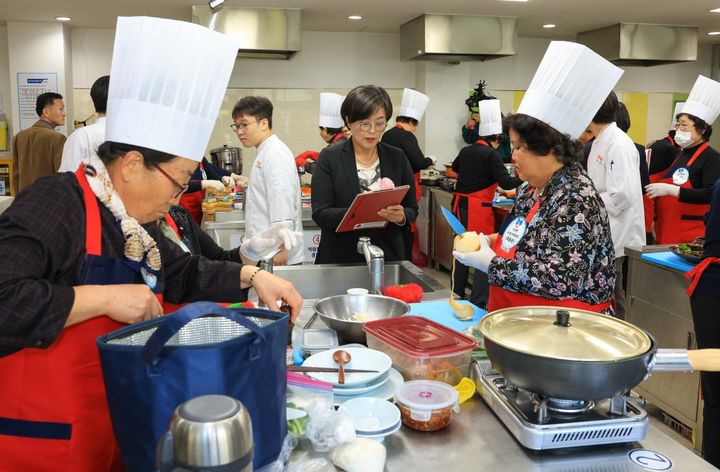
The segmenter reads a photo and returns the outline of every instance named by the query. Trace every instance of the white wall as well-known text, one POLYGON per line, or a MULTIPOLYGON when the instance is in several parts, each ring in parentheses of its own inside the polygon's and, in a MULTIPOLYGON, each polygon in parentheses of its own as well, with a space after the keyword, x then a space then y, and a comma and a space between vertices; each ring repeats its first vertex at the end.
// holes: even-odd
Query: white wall
POLYGON ((72 95, 72 72, 65 73, 66 67, 72 59, 65 56, 66 46, 66 32, 70 32, 66 25, 59 23, 21 22, 8 22, 7 27, 9 66, 8 65, 11 91, 11 105, 13 112, 10 119, 14 133, 20 132, 18 106, 18 91, 16 75, 19 72, 57 72, 58 84, 58 92, 66 98, 66 110, 68 114, 66 125, 57 130, 67 135, 67 123, 72 115, 71 99, 72 95))
MULTIPOLYGON (((283 137, 294 153, 304 152, 312 142, 318 150, 322 147, 317 134, 317 128, 308 116, 316 113, 316 96, 319 91, 331 90, 343 93, 357 85, 371 83, 395 90, 405 87, 417 88, 432 98, 418 133, 419 142, 427 155, 435 155, 440 163, 449 163, 464 145, 460 136, 460 128, 468 116, 464 102, 469 92, 479 80, 485 80, 489 90, 504 100, 512 96, 510 91, 526 89, 549 43, 546 39, 518 38, 518 55, 484 62, 465 62, 455 65, 439 62, 399 61, 399 35, 395 33, 346 33, 306 31, 302 33, 302 51, 290 60, 238 60, 230 80, 228 97, 244 92, 276 94, 284 89, 286 101, 302 99, 307 105, 309 115, 287 126, 296 126, 283 137)), ((700 45, 697 62, 651 67, 626 67, 624 75, 616 88, 616 92, 688 92, 698 74, 710 75, 711 46, 700 45)), ((74 80, 77 88, 89 88, 96 78, 109 73, 114 35, 113 29, 73 28, 72 33, 72 59, 74 80)), ((224 141, 235 146, 230 135, 214 133, 209 149, 224 141)), ((276 109, 277 115, 287 115, 288 111, 280 101, 276 109)), ((222 116, 227 117, 232 99, 223 104, 222 116)), ((218 130, 229 124, 218 121, 218 130)), ((296 117, 297 104, 291 108, 296 117)), ((509 110, 509 104, 503 104, 503 110, 509 110)), ((74 116, 82 120, 88 116, 74 116)))

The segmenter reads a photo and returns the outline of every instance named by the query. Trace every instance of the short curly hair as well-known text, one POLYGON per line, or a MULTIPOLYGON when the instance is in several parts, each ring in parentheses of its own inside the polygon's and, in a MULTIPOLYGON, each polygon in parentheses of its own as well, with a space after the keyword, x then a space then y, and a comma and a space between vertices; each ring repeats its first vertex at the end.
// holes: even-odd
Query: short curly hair
POLYGON ((563 165, 583 161, 583 151, 582 144, 568 135, 562 133, 545 123, 531 116, 523 114, 510 114, 503 121, 503 132, 507 134, 511 128, 517 133, 527 149, 536 154, 545 156, 552 153, 563 165))

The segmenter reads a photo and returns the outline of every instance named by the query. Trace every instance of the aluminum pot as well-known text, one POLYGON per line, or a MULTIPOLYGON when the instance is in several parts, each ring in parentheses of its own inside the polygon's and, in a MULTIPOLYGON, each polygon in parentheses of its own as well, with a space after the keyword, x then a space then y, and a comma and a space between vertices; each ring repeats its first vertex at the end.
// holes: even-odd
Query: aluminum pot
POLYGON ((480 326, 488 356, 493 364, 509 382, 519 387, 547 397, 575 400, 598 400, 624 394, 641 382, 653 371, 691 371, 686 350, 658 350, 654 338, 643 330, 625 321, 588 311, 545 306, 508 308, 493 312, 481 320, 480 326))
POLYGON ((401 300, 381 295, 359 294, 345 294, 325 298, 317 301, 313 307, 315 312, 329 328, 334 329, 337 333, 339 344, 356 343, 367 344, 366 335, 362 328, 365 322, 401 316, 408 314, 411 306, 401 300))
POLYGON ((227 171, 240 175, 242 174, 242 149, 235 147, 230 147, 226 144, 221 147, 210 150, 211 162, 215 165, 222 168, 227 171))

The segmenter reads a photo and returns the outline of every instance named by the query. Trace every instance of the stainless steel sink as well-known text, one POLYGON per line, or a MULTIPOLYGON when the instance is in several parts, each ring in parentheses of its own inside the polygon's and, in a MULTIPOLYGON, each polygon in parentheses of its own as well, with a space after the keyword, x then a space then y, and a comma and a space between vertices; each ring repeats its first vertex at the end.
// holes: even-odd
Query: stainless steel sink
MULTIPOLYGON (((318 265, 280 266, 273 267, 275 275, 291 282, 305 299, 318 299, 346 293, 349 288, 368 288, 369 280, 368 268, 366 264, 341 265, 333 264, 318 265)), ((416 283, 422 287, 424 292, 429 295, 435 292, 445 291, 444 287, 434 279, 424 273, 421 269, 408 261, 384 263, 385 285, 416 283)))

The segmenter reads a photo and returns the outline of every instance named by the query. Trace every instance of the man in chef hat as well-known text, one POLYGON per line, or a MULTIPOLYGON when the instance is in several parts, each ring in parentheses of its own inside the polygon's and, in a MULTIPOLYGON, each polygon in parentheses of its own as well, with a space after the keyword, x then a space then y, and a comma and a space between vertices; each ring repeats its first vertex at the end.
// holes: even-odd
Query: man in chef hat
POLYGON ((471 253, 453 252, 457 261, 488 273, 490 288, 488 311, 517 306, 553 306, 581 309, 604 313, 613 313, 612 300, 615 280, 614 253, 608 217, 603 202, 586 172, 581 165, 582 147, 579 138, 624 72, 584 46, 576 43, 552 41, 522 101, 517 114, 506 117, 504 124, 508 131, 513 147, 513 160, 519 177, 528 183, 520 192, 499 233, 481 237, 481 250, 471 253))
MULTIPOLYGON (((319 126, 319 132, 321 137, 329 146, 336 143, 341 143, 347 140, 342 130, 344 123, 341 116, 340 111, 342 103, 345 97, 336 93, 320 93, 319 126)), ((297 167, 303 167, 308 173, 312 174, 320 153, 318 151, 308 150, 295 157, 297 167)))
POLYGON ((677 116, 677 125, 674 139, 677 145, 682 149, 666 170, 651 175, 651 183, 645 187, 649 197, 655 199, 655 236, 658 244, 669 244, 689 242, 705 233, 703 218, 709 209, 713 186, 720 177, 720 154, 709 145, 708 141, 712 133, 712 125, 720 113, 720 83, 700 75, 697 79, 685 103, 677 116))
MULTIPOLYGON (((187 22, 143 17, 118 17, 108 101, 106 140, 80 169, 43 178, 18 195, 13 205, 0 216, 2 267, 0 274, 0 371, 3 375, 0 391, 0 418, 4 419, 0 443, 0 462, 3 470, 71 470, 75 472, 102 472, 123 470, 107 406, 123 392, 105 391, 96 339, 120 327, 163 315, 161 296, 176 304, 193 300, 244 300, 251 285, 269 307, 277 309, 277 301, 284 300, 297 314, 303 300, 290 284, 255 266, 213 261, 186 253, 162 235, 155 223, 185 189, 206 148, 236 57, 238 44, 229 37, 187 22)), ((122 450, 128 470, 144 470, 127 460, 132 448, 122 450)))
MULTIPOLYGON (((426 157, 420 148, 415 133, 417 127, 424 114, 430 99, 427 95, 412 89, 405 88, 396 120, 396 125, 384 133, 381 139, 382 142, 399 148, 403 150, 409 162, 415 176, 416 199, 419 203, 422 191, 420 184, 419 172, 432 166, 435 162, 432 158, 426 157)), ((414 222, 411 231, 405 235, 405 260, 412 260, 412 248, 416 231, 414 222)))

